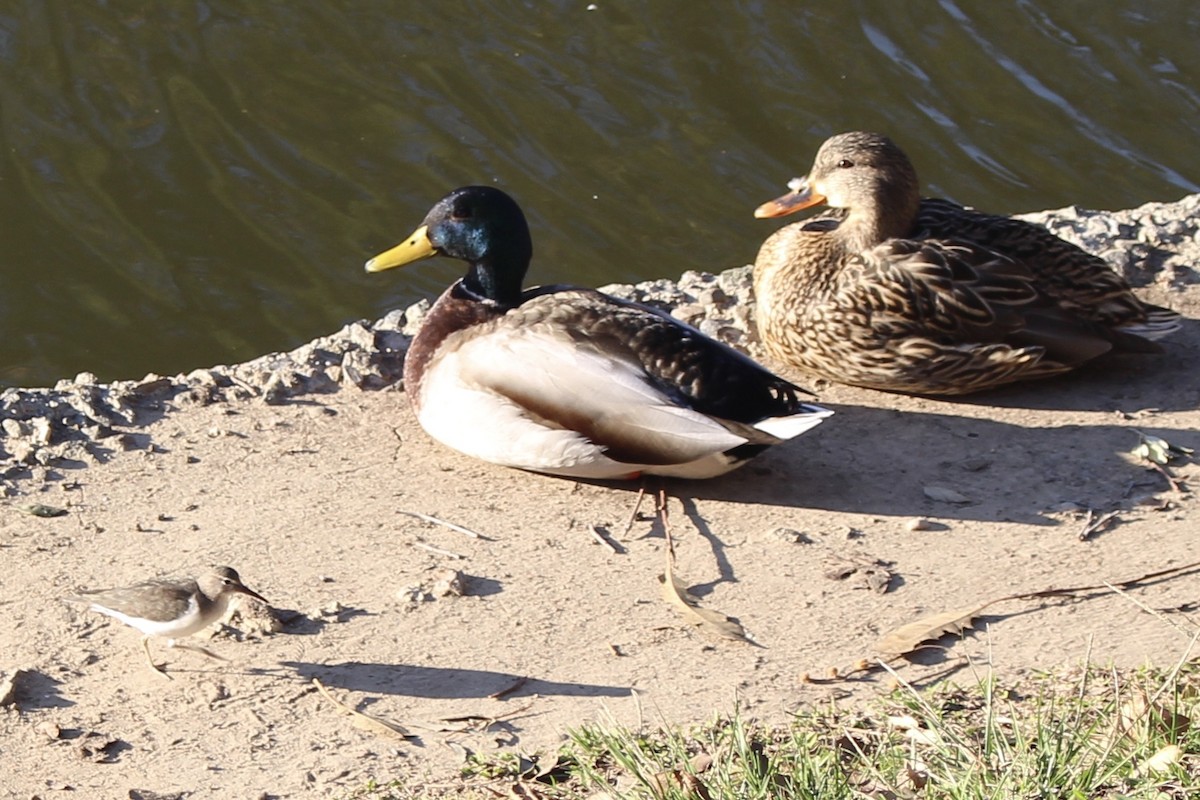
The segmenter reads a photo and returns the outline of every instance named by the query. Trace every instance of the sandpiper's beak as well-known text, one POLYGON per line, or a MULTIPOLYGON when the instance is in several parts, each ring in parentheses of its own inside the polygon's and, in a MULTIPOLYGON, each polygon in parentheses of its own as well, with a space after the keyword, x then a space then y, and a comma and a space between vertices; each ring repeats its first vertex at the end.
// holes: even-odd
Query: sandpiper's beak
POLYGON ((788 185, 791 192, 759 206, 754 213, 755 218, 770 218, 782 216, 826 202, 826 196, 815 189, 806 177, 793 179, 788 185))
POLYGON ((366 271, 372 273, 406 265, 416 261, 437 255, 438 251, 429 239, 427 225, 422 225, 400 244, 374 257, 365 264, 366 271))
POLYGON ((246 595, 254 598, 269 606, 270 604, 268 600, 264 597, 251 589, 240 583, 235 584, 230 584, 229 589, 237 593, 246 595))

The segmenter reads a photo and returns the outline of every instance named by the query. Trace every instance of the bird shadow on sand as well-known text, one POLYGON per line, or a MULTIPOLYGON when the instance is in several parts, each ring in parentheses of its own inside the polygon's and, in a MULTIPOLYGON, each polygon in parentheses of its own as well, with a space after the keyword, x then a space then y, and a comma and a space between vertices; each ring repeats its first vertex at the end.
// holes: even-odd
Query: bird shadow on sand
POLYGON ((36 669, 28 670, 19 670, 13 680, 13 689, 11 696, 13 704, 22 711, 27 711, 74 707, 75 702, 63 696, 60 689, 62 681, 36 669))
POLYGON ((317 679, 327 686, 349 691, 446 699, 475 699, 501 696, 507 698, 535 696, 624 697, 630 695, 631 687, 554 681, 502 672, 449 667, 445 668, 374 662, 349 661, 334 663, 317 663, 298 661, 282 661, 279 665, 307 681, 317 679))
MULTIPOLYGON (((1200 448, 1200 432, 1190 428, 1161 426, 1163 419, 1121 420, 1119 424, 1069 424, 1032 426, 1015 422, 922 411, 842 405, 829 421, 797 440, 774 448, 740 469, 709 481, 667 481, 666 490, 671 496, 696 500, 716 500, 872 515, 1010 522, 1040 525, 1057 524, 1045 514, 1070 502, 1085 508, 1104 508, 1139 495, 1166 489, 1164 479, 1128 455, 1139 443, 1138 431, 1150 433, 1187 448, 1200 448), (933 498, 939 487, 953 491, 956 503, 933 498)), ((613 486, 636 492, 636 486, 613 486)))
POLYGON ((1162 412, 1193 410, 1200 399, 1200 322, 1185 318, 1179 340, 1174 339, 1164 344, 1165 353, 1158 355, 1119 355, 1100 358, 1071 373, 1040 381, 1017 383, 990 391, 943 400, 949 405, 956 404, 1033 410, 1102 411, 1134 413, 1147 408, 1162 412))

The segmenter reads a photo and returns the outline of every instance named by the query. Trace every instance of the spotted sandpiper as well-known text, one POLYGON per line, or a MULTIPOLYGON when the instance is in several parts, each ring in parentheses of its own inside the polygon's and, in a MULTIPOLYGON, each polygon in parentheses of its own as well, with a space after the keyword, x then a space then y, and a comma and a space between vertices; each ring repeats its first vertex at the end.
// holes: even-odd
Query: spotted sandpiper
POLYGON ((177 640, 191 635, 224 618, 234 595, 247 595, 266 603, 266 599, 244 585, 235 569, 219 565, 196 578, 150 580, 124 587, 84 591, 67 601, 89 603, 91 610, 113 617, 143 633, 142 646, 149 664, 157 673, 169 678, 163 668, 155 664, 150 653, 149 639, 156 636, 168 638, 168 646, 194 650, 220 660, 225 660, 200 645, 180 644, 177 640))

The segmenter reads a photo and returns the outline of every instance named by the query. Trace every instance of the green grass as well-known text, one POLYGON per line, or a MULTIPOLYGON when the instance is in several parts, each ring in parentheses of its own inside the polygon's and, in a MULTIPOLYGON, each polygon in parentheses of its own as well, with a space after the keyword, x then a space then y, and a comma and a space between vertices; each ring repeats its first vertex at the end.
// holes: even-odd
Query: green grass
POLYGON ((438 786, 393 784, 365 787, 351 796, 357 800, 417 800, 506 797, 653 800, 757 799, 984 800, 1109 800, 1128 799, 1184 800, 1200 793, 1200 669, 1188 662, 1166 673, 1149 669, 1122 672, 1092 668, 1072 674, 1043 674, 1007 687, 990 674, 965 687, 946 686, 922 692, 905 685, 878 701, 851 709, 834 706, 798 713, 786 727, 765 727, 738 712, 693 727, 637 731, 610 724, 590 724, 572 731, 561 752, 526 758, 509 753, 490 761, 468 760, 459 779, 438 786))

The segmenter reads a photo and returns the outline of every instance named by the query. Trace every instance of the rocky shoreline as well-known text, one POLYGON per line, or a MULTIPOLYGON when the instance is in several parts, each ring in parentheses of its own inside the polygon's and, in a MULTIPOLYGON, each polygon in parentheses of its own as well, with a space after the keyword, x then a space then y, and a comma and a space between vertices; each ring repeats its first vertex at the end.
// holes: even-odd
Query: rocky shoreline
MULTIPOLYGON (((177 408, 218 403, 255 401, 274 405, 298 396, 333 392, 346 385, 371 391, 399 385, 406 346, 430 305, 426 299, 374 322, 358 321, 288 352, 269 354, 239 365, 220 365, 170 377, 148 375, 142 379, 102 383, 87 372, 48 388, 9 388, 0 394, 0 495, 21 494, 25 480, 36 486, 61 477, 57 470, 103 462, 115 451, 154 447, 136 430, 177 408)), ((1158 294, 1157 301, 1170 305, 1170 293, 1200 281, 1200 193, 1171 203, 1149 203, 1134 209, 1110 212, 1070 208, 1020 215, 1105 258, 1136 287, 1158 294)), ((741 349, 754 351, 750 267, 738 267, 715 274, 687 271, 676 281, 660 280, 602 287, 611 294, 669 309, 675 316, 741 349)))

